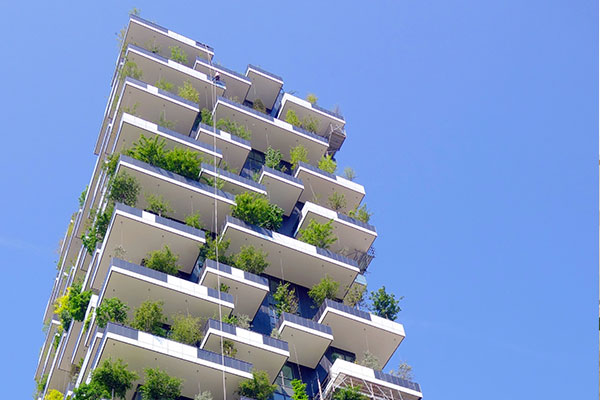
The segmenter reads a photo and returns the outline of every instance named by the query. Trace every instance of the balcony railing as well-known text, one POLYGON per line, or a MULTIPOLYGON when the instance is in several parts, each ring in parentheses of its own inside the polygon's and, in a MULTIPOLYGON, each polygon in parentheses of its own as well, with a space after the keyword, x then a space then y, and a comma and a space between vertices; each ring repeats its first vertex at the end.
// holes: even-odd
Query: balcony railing
POLYGON ((332 329, 326 325, 320 324, 314 320, 309 319, 285 312, 282 312, 277 324, 277 330, 286 321, 292 323, 314 330, 330 335, 332 335, 332 329))
MULTIPOLYGON (((231 324, 226 323, 222 322, 212 319, 208 319, 205 325, 203 332, 203 337, 206 337, 209 329, 213 329, 234 335, 237 335, 237 327, 231 324)), ((265 345, 277 348, 285 351, 289 351, 288 343, 282 340, 274 338, 261 334, 262 339, 262 343, 265 345)))
POLYGON ((364 274, 369 266, 371 261, 375 258, 375 249, 372 245, 367 252, 364 252, 357 250, 347 254, 346 256, 356 261, 359 268, 361 274, 364 274))
MULTIPOLYGON (((204 259, 204 268, 215 269, 224 272, 228 274, 232 274, 232 267, 228 265, 221 263, 217 263, 216 261, 209 259, 204 259)), ((251 273, 243 270, 244 274, 244 279, 266 286, 268 286, 268 279, 251 273)))
POLYGON ((328 307, 341 311, 345 313, 350 314, 365 320, 371 321, 371 314, 367 312, 360 310, 357 308, 346 305, 345 304, 328 299, 326 299, 322 304, 313 319, 316 321, 318 321, 324 313, 328 307))

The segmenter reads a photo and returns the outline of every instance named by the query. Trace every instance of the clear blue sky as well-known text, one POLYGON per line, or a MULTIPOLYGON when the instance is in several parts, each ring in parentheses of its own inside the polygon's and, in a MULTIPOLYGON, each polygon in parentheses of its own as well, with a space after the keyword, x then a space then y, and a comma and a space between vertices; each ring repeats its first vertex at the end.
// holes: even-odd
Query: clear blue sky
POLYGON ((286 90, 316 93, 322 106, 339 104, 347 120, 348 139, 339 155, 339 166, 352 166, 367 189, 367 202, 380 236, 368 278, 371 290, 382 284, 405 298, 400 318, 408 335, 386 370, 405 358, 412 366, 427 399, 586 399, 598 395, 598 174, 598 11, 596 1, 459 1, 400 0, 387 2, 269 2, 195 2, 193 6, 173 6, 171 2, 97 2, 5 2, 1 13, 3 110, 0 209, 4 210, 0 226, 1 304, 4 311, 0 353, 4 398, 27 399, 35 386, 32 378, 42 339, 42 314, 55 274, 53 253, 94 167, 93 146, 97 137, 117 53, 115 34, 126 22, 129 8, 141 7, 143 17, 215 47, 217 62, 242 72, 252 62, 284 77, 286 90))

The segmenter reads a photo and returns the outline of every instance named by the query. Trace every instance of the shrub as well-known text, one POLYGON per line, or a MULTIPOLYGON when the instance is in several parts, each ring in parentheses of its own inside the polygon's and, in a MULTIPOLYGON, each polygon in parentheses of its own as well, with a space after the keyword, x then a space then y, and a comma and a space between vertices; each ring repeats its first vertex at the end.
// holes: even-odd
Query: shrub
POLYGON ((350 167, 346 167, 344 170, 344 174, 345 178, 351 181, 352 181, 357 178, 355 171, 350 167))
POLYGON ((167 119, 166 118, 166 114, 164 110, 160 112, 159 119, 159 120, 154 122, 158 125, 167 129, 172 129, 175 127, 176 123, 167 119))
POLYGON ((229 357, 233 357, 237 354, 237 350, 233 341, 229 340, 223 340, 222 347, 223 345, 223 353, 224 355, 229 357))
POLYGON ((274 149, 270 146, 269 146, 265 154, 265 166, 275 169, 279 169, 279 165, 282 157, 282 153, 278 150, 274 149))
POLYGON ((109 177, 113 175, 116 169, 120 156, 117 152, 107 156, 107 157, 103 165, 102 164, 102 169, 106 172, 109 177))
POLYGON ((280 316, 283 311, 288 313, 295 314, 298 312, 298 298, 294 289, 289 288, 290 284, 287 282, 285 283, 280 283, 277 288, 274 294, 273 293, 273 298, 276 302, 275 306, 277 315, 280 316))
POLYGON ((392 370, 391 369, 390 374, 409 381, 413 381, 414 377, 413 378, 412 367, 404 361, 401 361, 399 365, 397 370, 392 370))
POLYGON ((146 377, 144 384, 139 389, 142 396, 142 400, 176 400, 181 394, 182 379, 176 377, 172 377, 157 367, 156 369, 151 369, 149 368, 144 370, 146 377))
POLYGON ((44 400, 62 400, 64 399, 64 395, 59 391, 55 389, 50 389, 44 398, 44 400))
POLYGON ((43 375, 37 383, 36 388, 38 393, 42 393, 45 390, 47 382, 48 377, 48 373, 47 373, 43 375))
POLYGON ((306 387, 307 385, 300 380, 296 379, 295 379, 291 381, 291 385, 293 389, 293 393, 292 398, 294 400, 309 400, 309 398, 306 392, 306 387))
POLYGON ((172 275, 177 275, 178 271, 182 268, 179 264, 178 266, 177 263, 179 256, 172 253, 168 245, 164 245, 164 249, 154 251, 148 254, 148 258, 145 262, 144 265, 148 268, 162 272, 172 275))
POLYGON ((332 174, 336 171, 337 167, 337 163, 333 160, 331 155, 324 155, 321 159, 318 164, 318 168, 322 170, 332 174))
POLYGON ((371 307, 371 311, 377 315, 384 318, 394 321, 396 319, 398 312, 402 310, 399 306, 399 300, 403 300, 403 295, 397 300, 394 294, 388 294, 385 289, 384 285, 375 292, 370 292, 371 307))
POLYGON ((195 345, 202 340, 202 329, 201 327, 202 319, 198 317, 193 317, 189 315, 178 314, 173 317, 173 324, 170 331, 170 336, 173 340, 190 345, 195 345))
POLYGON ((137 197, 140 190, 140 186, 135 177, 132 176, 123 171, 122 171, 113 178, 110 184, 110 189, 108 197, 109 200, 114 202, 123 203, 134 208, 137 202, 137 197))
POLYGON ((73 400, 95 400, 106 399, 111 397, 111 393, 110 393, 100 385, 93 381, 88 384, 86 383, 81 383, 78 387, 74 389, 74 395, 73 400))
POLYGON ((127 318, 127 314, 130 308, 117 297, 112 298, 104 299, 100 305, 96 309, 96 322, 99 328, 105 328, 108 322, 112 322, 122 324, 126 322, 127 318))
POLYGON ((187 63, 187 55, 183 49, 182 49, 178 46, 172 46, 168 48, 171 50, 171 59, 176 62, 183 64, 187 63))
POLYGON ((194 399, 195 400, 213 400, 213 397, 211 392, 209 391, 203 391, 195 396, 194 399))
POLYGON ((124 399, 127 391, 133 386, 133 382, 138 379, 138 374, 127 369, 127 365, 120 359, 113 363, 110 359, 105 361, 93 371, 91 381, 95 384, 104 389, 114 397, 124 399))
POLYGON ((227 293, 229 292, 230 286, 226 285, 225 283, 221 283, 219 287, 217 288, 216 289, 222 292, 227 293))
POLYGON ((359 387, 350 385, 350 386, 343 387, 336 389, 333 395, 333 400, 369 400, 369 397, 361 393, 359 387))
POLYGON ((356 219, 365 223, 368 223, 370 219, 373 214, 368 211, 366 204, 363 204, 359 209, 357 205, 354 210, 350 210, 347 215, 352 218, 356 219))
POLYGON ((74 283, 73 285, 67 288, 67 292, 65 295, 58 298, 55 304, 55 312, 60 318, 62 327, 65 331, 69 329, 72 320, 83 321, 92 294, 91 290, 83 291, 82 293, 82 283, 74 283))
POLYGON ((344 299, 344 304, 351 306, 351 307, 364 306, 364 295, 366 291, 366 287, 361 285, 352 285, 348 291, 344 299))
POLYGON ((165 149, 164 150, 165 140, 156 136, 152 138, 146 138, 142 133, 137 142, 134 142, 133 146, 125 152, 125 154, 138 160, 162 168, 163 164, 165 149))
POLYGON ((156 43, 156 41, 151 41, 153 42, 148 41, 147 43, 146 41, 145 47, 146 49, 155 54, 159 54, 161 49, 161 46, 156 43))
POLYGON ((134 315, 134 319, 132 322, 132 327, 139 330, 150 333, 157 336, 166 337, 166 332, 162 325, 166 322, 166 318, 163 313, 163 301, 158 301, 154 302, 150 300, 147 300, 140 305, 135 311, 134 315))
POLYGON ((325 299, 335 300, 337 292, 339 288, 339 282, 335 281, 327 274, 319 283, 315 285, 309 290, 308 294, 314 302, 317 307, 321 305, 325 299))
POLYGON ((80 208, 82 208, 84 204, 86 195, 87 195, 88 188, 87 184, 84 190, 83 190, 78 199, 78 201, 80 208))
POLYGON ((201 122, 206 125, 213 126, 214 122, 213 120, 211 111, 205 108, 204 107, 201 111, 201 122))
POLYGON ((189 214, 185 219, 185 224, 189 226, 193 227, 197 229, 204 229, 204 226, 200 213, 189 214))
POLYGON ((159 216, 165 216, 170 213, 174 211, 171 207, 168 201, 163 199, 160 195, 156 196, 152 194, 146 194, 145 197, 147 204, 146 210, 155 214, 159 216))
POLYGON ((243 270, 257 275, 263 273, 268 266, 268 262, 266 261, 267 253, 254 247, 250 245, 248 246, 242 246, 239 253, 235 257, 235 266, 243 270))
POLYGON ((193 180, 197 180, 199 175, 202 159, 197 153, 191 150, 177 147, 165 153, 162 167, 174 173, 188 178, 193 180))
POLYGON ((235 196, 236 205, 232 207, 232 216, 241 219, 250 224, 256 225, 271 230, 277 230, 281 227, 283 210, 276 205, 270 204, 265 196, 255 193, 244 192, 235 196))
POLYGON ((234 265, 235 262, 232 256, 227 256, 226 254, 228 249, 230 245, 230 240, 220 240, 218 236, 215 240, 211 236, 207 235, 206 238, 206 243, 200 247, 200 252, 199 256, 203 259, 217 260, 217 249, 218 253, 219 262, 230 265, 234 265))
POLYGON ((317 96, 311 93, 310 93, 306 96, 306 100, 310 102, 310 103, 314 105, 316 104, 318 99, 317 96))
POLYGON ((303 121, 302 124, 302 128, 303 128, 308 131, 316 134, 319 128, 319 122, 317 119, 310 116, 306 116, 303 121))
POLYGON ((257 400, 268 400, 277 388, 277 385, 270 384, 270 379, 265 371, 260 371, 254 370, 252 379, 243 380, 239 383, 238 394, 242 396, 257 400))
POLYGON ((251 140, 251 131, 244 125, 242 125, 228 119, 219 119, 216 125, 216 129, 223 130, 231 134, 242 138, 247 140, 251 140))
POLYGON ((164 78, 160 78, 155 84, 156 87, 163 90, 171 92, 173 90, 174 86, 174 84, 165 80, 164 78))
POLYGON ((113 214, 114 208, 114 202, 109 201, 104 211, 96 217, 92 225, 81 237, 84 246, 89 254, 92 255, 96 247, 97 243, 102 241, 103 239, 113 214))
POLYGON ((131 77, 138 80, 142 78, 143 73, 141 69, 137 65, 134 61, 126 60, 119 73, 120 80, 123 81, 127 77, 131 77))
POLYGON ((192 85, 189 81, 185 81, 183 86, 178 88, 178 96, 179 96, 190 101, 194 103, 198 103, 199 101, 199 93, 192 85))
POLYGON ((249 329, 251 320, 249 316, 244 314, 237 315, 231 314, 230 315, 224 316, 221 319, 222 322, 233 325, 239 327, 243 329, 249 329))
POLYGON ((337 211, 343 210, 346 206, 346 202, 345 195, 343 194, 338 194, 338 193, 334 191, 332 195, 328 197, 328 204, 332 210, 337 211))
POLYGON ((295 170, 300 162, 308 162, 308 153, 305 147, 301 145, 297 145, 290 150, 290 158, 292 166, 292 170, 295 170))
POLYGON ((263 113, 266 113, 266 108, 264 104, 261 99, 258 98, 254 100, 253 105, 253 109, 257 111, 259 111, 263 113))
POLYGON ((308 226, 304 229, 300 229, 298 239, 302 241, 318 247, 326 249, 330 247, 330 245, 336 242, 337 238, 333 232, 332 220, 322 224, 317 222, 313 219, 310 219, 308 226))
POLYGON ((289 109, 286 114, 285 121, 293 125, 294 126, 299 127, 303 126, 300 120, 294 110, 290 109, 289 109))
POLYGON ((368 351, 365 351, 362 360, 359 361, 358 364, 372 369, 375 370, 380 370, 381 368, 379 360, 376 356, 368 351))

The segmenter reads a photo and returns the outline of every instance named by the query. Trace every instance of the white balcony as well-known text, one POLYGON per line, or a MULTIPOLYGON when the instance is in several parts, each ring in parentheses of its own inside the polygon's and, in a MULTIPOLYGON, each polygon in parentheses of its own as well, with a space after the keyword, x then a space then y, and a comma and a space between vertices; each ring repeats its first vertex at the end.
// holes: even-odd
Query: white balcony
POLYGON ((54 338, 60 325, 60 321, 54 316, 50 319, 44 342, 40 351, 40 354, 38 358, 38 362, 35 373, 34 379, 37 380, 44 375, 47 366, 53 356, 53 346, 54 338))
POLYGON ((220 81, 224 82, 226 87, 225 93, 223 94, 226 98, 237 99, 237 101, 241 102, 245 99, 252 84, 252 81, 247 77, 234 71, 217 64, 214 64, 207 60, 201 58, 197 58, 194 65, 194 69, 203 73, 210 77, 214 77, 218 74, 220 77, 220 81))
POLYGON ((217 179, 223 183, 222 190, 228 193, 235 195, 247 192, 252 192, 266 196, 267 192, 265 187, 251 179, 246 178, 231 172, 212 166, 212 165, 203 163, 201 167, 200 178, 204 178, 209 181, 213 181, 217 179))
POLYGON ((250 142, 239 137, 204 124, 200 122, 195 132, 192 132, 191 136, 196 138, 196 140, 207 144, 213 146, 220 150, 223 156, 223 161, 231 168, 241 171, 249 153, 252 149, 250 142))
POLYGON ((333 341, 333 337, 331 328, 311 320, 296 315, 283 312, 280 317, 276 328, 281 339, 287 342, 289 346, 290 356, 289 360, 294 363, 306 366, 310 368, 315 368, 327 349, 333 341))
POLYGON ((286 174, 274 169, 263 166, 260 172, 258 182, 262 184, 266 188, 270 202, 279 206, 284 210, 284 215, 289 216, 293 210, 304 188, 304 186, 301 180, 290 175, 286 174))
POLYGON ((253 103, 256 99, 260 99, 267 109, 272 109, 278 97, 283 85, 283 79, 257 66, 252 65, 248 65, 245 75, 251 80, 252 84, 245 99, 253 103))

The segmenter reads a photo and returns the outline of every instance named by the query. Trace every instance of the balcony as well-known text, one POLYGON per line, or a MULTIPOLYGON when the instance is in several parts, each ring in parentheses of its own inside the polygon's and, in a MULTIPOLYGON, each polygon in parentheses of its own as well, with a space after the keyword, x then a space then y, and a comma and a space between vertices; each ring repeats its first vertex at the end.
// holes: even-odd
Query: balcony
POLYGON ((221 348, 221 339, 231 341, 237 351, 236 357, 253 365, 255 369, 266 371, 273 382, 289 356, 288 345, 286 342, 263 335, 259 333, 244 329, 212 319, 209 319, 206 323, 202 342, 199 348, 219 353, 221 348))
POLYGON ((283 78, 273 74, 259 67, 248 64, 245 76, 246 75, 251 81, 252 85, 245 99, 253 103, 254 103, 256 99, 260 99, 267 109, 272 109, 278 97, 283 85, 283 78))
POLYGON ((203 163, 201 167, 200 178, 204 178, 209 180, 213 180, 217 178, 223 183, 222 190, 228 193, 235 195, 247 192, 253 192, 267 196, 266 188, 262 185, 252 180, 222 169, 216 168, 212 165, 203 163))
POLYGON ((60 323, 56 316, 53 316, 49 322, 48 330, 47 330, 44 342, 41 349, 34 377, 35 380, 37 380, 44 375, 46 367, 49 361, 52 357, 53 349, 53 341, 59 325, 60 323))
POLYGON ((309 163, 316 164, 328 148, 328 141, 324 138, 280 120, 276 119, 269 115, 221 97, 217 101, 213 114, 213 118, 217 120, 224 118, 245 126, 251 131, 252 135, 251 140, 252 148, 265 153, 269 146, 281 151, 284 160, 289 162, 289 150, 294 147, 300 144, 307 149, 309 163))
POLYGON ((316 322, 290 313, 282 312, 276 328, 282 340, 288 342, 290 353, 289 361, 315 369, 317 365, 334 338, 330 327, 316 322))
MULTIPOLYGON (((202 383, 201 389, 212 393, 213 399, 218 400, 224 399, 222 374, 225 373, 226 391, 227 398, 233 398, 240 381, 252 378, 252 364, 215 353, 159 337, 124 326, 108 323, 101 342, 91 364, 91 371, 107 359, 121 359, 128 364, 128 368, 138 372, 143 380, 143 370, 150 367, 158 367, 169 375, 183 379, 181 395, 192 399, 199 392, 198 383, 202 383)), ((131 398, 136 390, 132 388, 127 394, 126 398, 131 398)), ((134 388, 143 381, 140 381, 133 384, 134 388)))
POLYGON ((327 172, 306 163, 300 162, 294 173, 295 177, 301 179, 304 184, 305 188, 299 200, 304 203, 309 202, 315 203, 328 208, 328 198, 335 193, 343 195, 346 201, 346 209, 341 211, 353 210, 359 206, 365 195, 365 191, 362 185, 336 175, 327 172))
POLYGON ((304 186, 301 180, 277 170, 263 166, 259 178, 258 182, 262 184, 266 188, 270 202, 279 206, 284 210, 284 215, 289 216, 293 210, 304 188, 304 186))
POLYGON ((94 293, 91 298, 83 321, 87 321, 90 317, 87 331, 85 328, 85 323, 81 325, 81 328, 76 332, 77 336, 77 340, 75 343, 74 350, 66 355, 69 357, 71 365, 77 365, 80 359, 84 357, 87 350, 87 345, 89 337, 94 329, 95 315, 95 309, 97 308, 98 300, 98 296, 94 293))
POLYGON ((332 346, 354 353, 359 361, 363 358, 366 351, 374 355, 383 367, 387 363, 405 336, 403 325, 338 302, 327 299, 321 306, 313 320, 332 328, 334 338, 332 346))
POLYGON ((184 221, 187 216, 195 213, 199 213, 204 226, 214 232, 214 203, 216 199, 219 219, 218 223, 222 224, 226 216, 230 211, 231 206, 235 204, 233 195, 208 185, 173 173, 140 161, 127 156, 121 155, 117 166, 116 173, 123 171, 135 178, 140 185, 141 189, 138 198, 137 206, 142 209, 148 206, 144 194, 150 194, 161 196, 170 203, 174 211, 168 215, 175 220, 184 221))
POLYGON ((241 103, 245 99, 252 84, 252 81, 247 77, 241 74, 217 64, 214 64, 202 58, 197 58, 194 65, 194 69, 203 73, 213 78, 218 73, 220 77, 220 80, 224 82, 227 87, 223 96, 227 98, 238 99, 241 103))
POLYGON ((267 253, 267 260, 269 264, 264 273, 306 287, 311 287, 316 284, 327 274, 332 278, 340 283, 338 298, 342 298, 346 290, 352 283, 358 274, 359 270, 355 261, 331 252, 300 241, 281 234, 248 224, 231 216, 227 216, 222 233, 222 237, 231 241, 229 252, 236 253, 240 250, 241 246, 251 245, 267 253))
POLYGON ((419 384, 388 374, 337 358, 329 370, 329 375, 324 386, 323 395, 323 399, 331 399, 336 388, 342 387, 353 386, 358 387, 362 393, 369 398, 395 400, 420 400, 423 396, 419 384))
POLYGON ((214 51, 211 47, 171 31, 156 24, 134 15, 130 15, 130 21, 125 36, 124 43, 129 43, 148 48, 153 48, 158 50, 158 54, 167 58, 171 56, 170 46, 179 46, 187 55, 188 61, 187 66, 192 68, 195 58, 210 59, 214 56, 214 51))
POLYGON ((346 255, 352 258, 351 255, 358 251, 362 253, 368 252, 377 236, 377 234, 374 226, 368 224, 349 217, 341 213, 333 211, 327 208, 310 202, 306 202, 303 207, 301 213, 301 218, 297 229, 294 235, 296 238, 299 234, 300 230, 307 228, 310 221, 314 220, 319 223, 326 223, 332 220, 333 232, 338 239, 330 246, 330 250, 337 253, 346 255))
POLYGON ((211 288, 219 288, 219 282, 229 287, 229 292, 233 297, 235 306, 234 309, 238 315, 248 315, 252 320, 269 290, 268 280, 264 278, 221 263, 217 264, 214 260, 206 259, 199 280, 199 284, 211 288))
POLYGON ((345 121, 341 115, 335 112, 328 110, 292 95, 288 93, 284 93, 281 99, 281 104, 277 116, 280 120, 285 120, 288 111, 292 109, 302 122, 307 118, 315 119, 318 123, 318 128, 316 133, 321 136, 328 138, 330 142, 330 152, 334 152, 340 149, 346 137, 344 129, 345 121))
POLYGON ((183 272, 190 273, 194 267, 199 250, 199 246, 205 243, 204 232, 186 225, 131 207, 121 204, 117 204, 100 250, 100 254, 92 270, 88 271, 83 287, 100 290, 104 281, 113 257, 120 256, 139 263, 149 252, 162 249, 167 244, 173 253, 179 256, 178 264, 182 266, 183 272))
POLYGON ((197 140, 212 146, 216 143, 216 147, 223 153, 223 160, 229 167, 239 171, 241 170, 249 153, 252 149, 250 142, 237 136, 231 134, 201 123, 199 123, 196 131, 191 134, 197 140))

